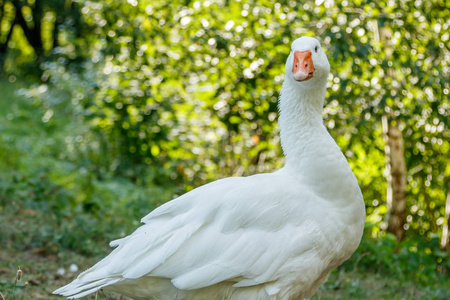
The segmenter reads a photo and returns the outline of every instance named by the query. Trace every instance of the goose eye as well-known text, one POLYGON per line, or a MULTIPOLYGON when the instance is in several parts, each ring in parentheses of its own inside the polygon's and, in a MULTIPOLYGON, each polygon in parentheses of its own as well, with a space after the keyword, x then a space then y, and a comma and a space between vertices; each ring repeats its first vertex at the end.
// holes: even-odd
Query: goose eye
POLYGON ((318 46, 315 47, 315 51, 317 54, 318 50, 318 46))

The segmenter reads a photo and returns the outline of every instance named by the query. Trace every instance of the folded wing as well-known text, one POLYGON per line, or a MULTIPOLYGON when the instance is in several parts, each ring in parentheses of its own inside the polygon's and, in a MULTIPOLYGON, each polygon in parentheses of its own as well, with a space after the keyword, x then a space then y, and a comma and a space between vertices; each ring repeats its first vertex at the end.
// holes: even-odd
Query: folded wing
MULTIPOLYGON (((292 256, 298 256, 312 248, 313 234, 309 226, 303 226, 308 218, 308 211, 298 206, 301 202, 303 206, 307 201, 298 201, 300 187, 288 177, 261 174, 248 177, 234 177, 220 180, 196 189, 158 208, 142 219, 145 224, 129 236, 111 243, 115 248, 111 254, 90 269, 80 274, 74 282, 54 292, 72 296, 79 293, 113 284, 125 279, 160 277, 170 279, 177 289, 188 290, 203 288, 224 281, 230 281, 237 287, 256 285, 276 280, 277 273, 292 256)), ((304 190, 302 197, 315 197, 304 190)))

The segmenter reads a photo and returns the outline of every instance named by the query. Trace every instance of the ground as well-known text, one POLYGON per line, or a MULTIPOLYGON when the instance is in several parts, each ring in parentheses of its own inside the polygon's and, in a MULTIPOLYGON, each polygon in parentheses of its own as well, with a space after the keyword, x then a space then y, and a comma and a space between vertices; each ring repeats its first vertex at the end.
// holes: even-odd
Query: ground
MULTIPOLYGON (((56 296, 51 294, 55 289, 70 282, 82 270, 87 268, 97 261, 100 257, 88 257, 72 252, 62 252, 55 254, 49 254, 44 251, 40 253, 39 249, 17 252, 6 249, 0 249, 0 290, 6 300, 12 299, 63 299, 63 297, 56 296), (16 285, 14 298, 12 296, 14 283, 19 265, 22 272, 22 278, 16 285), (69 271, 71 263, 79 267, 79 271, 73 272, 69 271)), ((450 293, 448 289, 437 295, 434 287, 418 288, 413 282, 402 282, 394 278, 376 274, 362 274, 354 272, 340 272, 334 271, 328 281, 311 300, 342 299, 443 299, 449 299, 450 293)), ((95 299, 124 300, 129 298, 103 291, 84 299, 95 299)))
MULTIPOLYGON (((52 295, 52 291, 70 282, 82 271, 88 268, 107 254, 111 250, 108 246, 108 240, 115 238, 106 232, 102 232, 97 228, 88 226, 83 229, 86 233, 69 226, 68 232, 62 233, 63 224, 68 223, 68 219, 60 222, 43 210, 24 208, 14 202, 0 208, 0 219, 1 223, 0 238, 0 300, 31 299, 64 299, 63 297, 52 295), (21 279, 16 282, 16 277, 19 266, 22 273, 21 279), (72 239, 70 243, 66 245, 67 239, 72 239), (89 231, 97 233, 94 237, 89 231)), ((450 280, 442 275, 437 274, 427 277, 425 283, 417 278, 401 279, 380 269, 376 271, 367 271, 365 266, 358 260, 351 260, 347 266, 333 271, 328 280, 319 290, 311 300, 343 299, 403 299, 407 300, 424 299, 450 299, 450 280)), ((94 299, 125 300, 129 298, 105 291, 101 291, 96 295, 91 295, 83 299, 94 299)), ((366 261, 370 254, 361 258, 366 261)), ((131 225, 133 220, 127 220, 131 225)))
MULTIPOLYGON (((0 252, 1 261, 0 268, 0 287, 2 294, 10 296, 5 299, 65 299, 62 297, 51 294, 57 288, 70 282, 81 270, 87 268, 97 259, 92 257, 89 258, 72 252, 53 254, 49 254, 35 250, 30 250, 18 253, 2 250, 0 252), (17 272, 18 266, 22 271, 22 279, 16 283, 15 298, 12 297, 13 286, 17 272), (70 266, 72 264, 79 266, 80 270, 76 272, 70 272, 70 266), (70 264, 63 263, 67 259, 70 264)), ((85 299, 111 299, 109 300, 130 299, 112 293, 104 292, 100 292, 99 294, 88 297, 85 299)))

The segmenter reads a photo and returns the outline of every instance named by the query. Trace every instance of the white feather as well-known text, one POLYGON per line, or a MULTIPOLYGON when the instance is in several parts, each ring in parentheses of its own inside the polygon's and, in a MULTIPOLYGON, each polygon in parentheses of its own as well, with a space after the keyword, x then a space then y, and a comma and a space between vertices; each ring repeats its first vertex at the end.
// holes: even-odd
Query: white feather
MULTIPOLYGON (((344 156, 323 125, 321 115, 329 64, 325 55, 321 50, 311 55, 316 69, 313 78, 305 82, 295 82, 292 76, 292 53, 288 59, 286 66, 286 77, 280 98, 280 123, 282 146, 286 156, 286 166, 277 172, 246 177, 235 177, 224 179, 205 185, 159 207, 142 219, 143 225, 128 237, 110 243, 115 248, 110 255, 82 274, 70 284, 53 292, 71 297, 78 298, 104 287, 136 299, 299 299, 311 296, 326 279, 330 270, 342 263, 355 251, 361 238, 365 217, 362 196, 356 180, 344 156)), ((293 51, 311 50, 320 44, 313 38, 300 38, 293 43, 293 51)))

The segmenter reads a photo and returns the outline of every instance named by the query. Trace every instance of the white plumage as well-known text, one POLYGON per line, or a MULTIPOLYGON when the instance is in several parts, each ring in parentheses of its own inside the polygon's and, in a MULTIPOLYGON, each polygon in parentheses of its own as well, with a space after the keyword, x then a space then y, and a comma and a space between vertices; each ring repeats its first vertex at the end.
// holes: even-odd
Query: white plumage
POLYGON ((321 115, 330 65, 317 40, 308 36, 294 40, 286 65, 284 82, 279 102, 281 143, 286 157, 286 165, 274 173, 222 179, 195 189, 161 206, 142 219, 143 225, 129 236, 111 243, 115 248, 111 254, 83 273, 71 283, 53 292, 72 298, 79 298, 103 288, 121 293, 135 299, 300 299, 311 297, 326 279, 330 271, 349 258, 359 245, 363 230, 365 215, 363 199, 356 179, 341 151, 324 127, 321 115))

